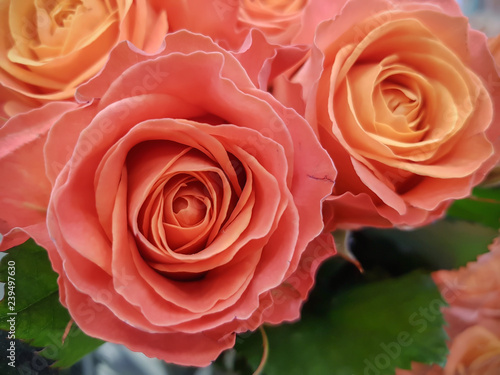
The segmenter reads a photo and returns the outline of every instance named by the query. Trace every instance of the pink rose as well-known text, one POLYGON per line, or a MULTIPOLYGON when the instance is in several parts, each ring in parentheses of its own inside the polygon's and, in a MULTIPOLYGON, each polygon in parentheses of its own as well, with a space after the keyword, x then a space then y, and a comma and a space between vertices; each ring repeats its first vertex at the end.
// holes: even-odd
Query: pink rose
POLYGON ((450 352, 444 369, 437 365, 431 366, 415 363, 412 367, 412 371, 404 370, 397 370, 395 375, 497 375, 500 368, 500 338, 481 326, 472 326, 459 334, 452 343, 450 348, 450 352))
POLYGON ((254 86, 238 61, 208 38, 183 31, 167 35, 163 49, 155 55, 146 54, 125 43, 118 45, 101 73, 78 89, 76 96, 81 104, 53 103, 10 120, 0 131, 0 139, 12 145, 0 161, 2 230, 19 227, 47 247, 54 268, 59 274, 60 298, 79 327, 89 334, 168 361, 186 365, 205 366, 234 343, 236 333, 252 330, 265 322, 274 324, 298 319, 300 307, 313 283, 315 271, 322 259, 334 254, 332 235, 322 234, 321 201, 331 193, 335 172, 330 160, 303 118, 254 86), (41 231, 48 200, 47 225, 54 245, 41 231), (4 177, 19 165, 24 169, 9 180, 4 177), (45 162, 45 179, 40 163, 45 162), (30 231, 35 225, 40 233, 30 231))
POLYGON ((450 271, 444 270, 433 272, 433 278, 440 290, 443 297, 450 306, 443 309, 446 322, 446 329, 450 339, 449 347, 450 351, 446 365, 444 369, 437 365, 431 366, 415 363, 410 371, 398 370, 396 375, 497 375, 500 366, 500 238, 499 236, 490 247, 490 252, 480 256, 476 262, 469 263, 466 267, 450 271))
POLYGON ((452 344, 447 362, 443 374, 446 375, 453 375, 463 373, 470 375, 497 375, 500 368, 500 338, 481 326, 474 326, 469 328, 456 337, 452 344))
POLYGON ((158 49, 168 29, 166 13, 160 2, 148 0, 137 1, 123 0, 98 1, 92 0, 81 2, 52 0, 44 1, 26 0, 28 1, 8 0, 0 2, 0 98, 2 104, 0 112, 4 118, 52 100, 62 100, 72 98, 77 86, 95 75, 103 66, 111 49, 120 41, 127 40, 145 51, 152 52, 158 49))
POLYGON ((363 0, 349 0, 338 16, 321 24, 317 29, 311 57, 290 80, 281 76, 274 84, 274 92, 279 99, 303 112, 317 133, 323 146, 328 150, 338 169, 338 176, 333 194, 325 205, 325 218, 330 229, 335 227, 354 228, 365 225, 378 226, 421 226, 441 217, 452 200, 469 196, 472 187, 479 183, 500 157, 498 150, 500 129, 499 123, 500 103, 497 83, 500 79, 487 45, 485 35, 471 29, 455 1, 374 0, 367 3, 363 0), (291 92, 302 95, 299 101, 291 92))
POLYGON ((447 331, 452 339, 468 327, 475 325, 481 325, 500 336, 500 238, 497 238, 490 248, 490 252, 480 256, 476 262, 470 263, 465 267, 451 271, 443 270, 433 273, 433 279, 439 287, 444 298, 450 306, 444 309, 445 318, 448 324, 447 331))

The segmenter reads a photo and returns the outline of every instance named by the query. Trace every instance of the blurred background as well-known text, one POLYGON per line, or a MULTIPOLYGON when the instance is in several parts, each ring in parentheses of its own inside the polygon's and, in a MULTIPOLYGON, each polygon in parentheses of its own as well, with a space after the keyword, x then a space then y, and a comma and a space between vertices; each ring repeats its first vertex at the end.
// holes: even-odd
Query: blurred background
POLYGON ((491 37, 500 34, 500 0, 458 0, 458 2, 462 8, 463 12, 469 17, 471 25, 475 28, 484 32, 491 37))

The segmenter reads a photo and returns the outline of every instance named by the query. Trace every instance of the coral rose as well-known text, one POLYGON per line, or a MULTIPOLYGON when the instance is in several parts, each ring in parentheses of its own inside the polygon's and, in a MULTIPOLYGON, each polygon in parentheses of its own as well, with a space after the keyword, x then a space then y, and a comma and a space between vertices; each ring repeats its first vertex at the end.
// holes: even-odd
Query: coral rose
MULTIPOLYGON (((201 366, 208 365, 223 350, 234 345, 235 333, 256 329, 263 322, 278 323, 298 319, 300 307, 313 283, 315 271, 321 260, 335 253, 330 233, 322 235, 321 201, 331 193, 335 172, 330 159, 303 118, 294 111, 284 107, 269 94, 256 88, 236 58, 204 36, 182 31, 167 35, 163 49, 156 55, 145 54, 124 42, 112 52, 108 63, 100 74, 77 90, 80 105, 53 103, 10 120, 1 130, 21 144, 33 128, 50 130, 39 156, 45 159, 47 179, 53 185, 48 205, 47 224, 55 246, 47 246, 54 269, 59 273, 60 298, 79 327, 86 333, 171 362, 201 366)), ((14 206, 9 196, 3 196, 1 213, 12 213, 14 206)), ((28 170, 31 155, 24 154, 17 159, 28 170)), ((11 186, 21 186, 23 175, 15 181, 1 183, 11 186)), ((0 175, 8 174, 8 164, 1 162, 0 175)), ((27 217, 33 206, 23 205, 27 217)), ((23 225, 21 217, 9 225, 23 225)), ((23 189, 37 189, 32 183, 23 189)), ((27 148, 37 155, 37 147, 27 148)))
POLYGON ((470 29, 467 21, 454 1, 373 0, 367 6, 364 0, 349 0, 336 18, 324 22, 318 27, 311 57, 289 82, 284 78, 277 81, 275 93, 286 96, 282 101, 293 105, 300 111, 300 105, 289 98, 299 84, 305 104, 305 114, 337 166, 338 174, 334 191, 326 207, 325 214, 329 227, 355 228, 363 225, 382 226, 417 226, 426 224, 442 215, 452 200, 469 195, 473 186, 477 185, 500 157, 494 150, 498 148, 500 101, 497 93, 499 77, 484 34, 470 29), (495 126, 490 126, 495 112, 497 117, 495 126))
POLYGON ((455 339, 451 345, 448 359, 444 369, 437 365, 431 366, 420 364, 414 364, 411 371, 405 370, 397 370, 395 375, 498 375, 500 368, 500 338, 495 335, 482 326, 473 326, 460 333, 455 339))
POLYGON ((3 115, 9 116, 48 101, 72 98, 77 86, 92 77, 102 68, 108 57, 109 52, 119 41, 128 40, 141 49, 152 52, 158 49, 168 29, 166 13, 159 1, 143 0, 139 1, 125 0, 98 1, 94 0, 52 0, 34 1, 1 0, 0 5, 0 98, 4 104, 3 115))

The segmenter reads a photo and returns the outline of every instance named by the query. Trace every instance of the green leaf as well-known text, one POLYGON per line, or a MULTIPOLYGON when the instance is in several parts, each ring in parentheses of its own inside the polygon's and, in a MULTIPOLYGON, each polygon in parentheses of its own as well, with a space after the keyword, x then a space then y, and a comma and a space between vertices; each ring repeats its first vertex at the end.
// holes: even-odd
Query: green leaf
MULTIPOLYGON (((446 341, 447 337, 442 327, 444 321, 440 309, 445 303, 430 276, 416 272, 397 279, 389 279, 379 282, 366 284, 338 294, 323 314, 305 313, 298 323, 266 328, 269 341, 269 358, 263 373, 267 375, 302 375, 306 374, 325 375, 394 375, 395 368, 410 368, 412 361, 443 364, 447 354, 446 341)), ((257 367, 262 355, 262 340, 258 332, 248 336, 242 335, 237 341, 237 350, 248 357, 253 368, 257 367)))
POLYGON ((429 270, 452 269, 464 266, 469 262, 475 261, 479 255, 488 252, 488 247, 499 234, 497 230, 474 223, 463 221, 446 219, 419 229, 404 231, 393 229, 386 230, 368 229, 362 231, 363 240, 358 247, 366 250, 363 255, 356 254, 363 266, 370 263, 384 261, 395 270, 422 268, 429 270))
POLYGON ((59 301, 57 275, 52 269, 46 251, 30 240, 22 245, 8 251, 7 255, 0 261, 0 280, 5 283, 5 297, 0 303, 0 328, 14 334, 16 339, 26 340, 31 346, 44 348, 41 353, 46 358, 54 362, 56 367, 66 367, 70 366, 102 344, 102 341, 87 336, 73 323, 64 342, 62 338, 70 320, 69 314, 59 301))
POLYGON ((496 229, 500 229, 500 188, 478 188, 480 187, 474 189, 472 197, 454 202, 454 204, 448 209, 447 216, 475 222, 496 229))

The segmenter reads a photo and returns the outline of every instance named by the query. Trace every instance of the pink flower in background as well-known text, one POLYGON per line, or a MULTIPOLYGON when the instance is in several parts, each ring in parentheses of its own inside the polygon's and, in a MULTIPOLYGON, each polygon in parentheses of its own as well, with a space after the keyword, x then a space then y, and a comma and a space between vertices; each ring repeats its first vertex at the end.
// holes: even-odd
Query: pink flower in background
POLYGON ((444 309, 444 315, 448 325, 447 332, 452 340, 461 332, 470 326, 479 325, 483 326, 500 337, 500 239, 497 239, 490 247, 490 252, 480 256, 476 262, 470 263, 466 267, 451 271, 443 270, 434 273, 433 277, 449 307, 444 309))
POLYGON ((30 0, 26 1, 7 0, 0 3, 0 99, 3 104, 0 113, 5 117, 39 106, 47 101, 62 100, 73 98, 76 87, 98 73, 105 63, 111 50, 119 41, 128 40, 139 48, 149 52, 154 52, 159 48, 168 29, 166 13, 160 1, 142 0, 137 1, 125 0, 112 0, 108 1, 86 0, 64 1, 53 0, 41 1, 30 0))
POLYGON ((59 273, 59 297, 78 326, 88 334, 170 362, 204 367, 235 342, 235 333, 253 330, 265 322, 274 324, 299 319, 300 308, 314 282, 314 274, 320 262, 335 252, 330 234, 322 234, 321 201, 331 193, 335 172, 330 159, 303 118, 274 99, 270 94, 256 88, 236 58, 203 36, 184 31, 167 35, 163 49, 154 55, 145 54, 126 42, 117 46, 101 73, 78 89, 76 96, 80 104, 56 102, 11 119, 0 131, 0 139, 13 146, 5 151, 0 164, 2 233, 11 246, 25 239, 23 231, 47 248, 54 269, 59 273), (47 223, 51 240, 43 231, 48 203, 47 223), (21 172, 5 178, 14 169, 21 172))
POLYGON ((444 369, 437 365, 431 366, 417 363, 413 364, 411 371, 399 369, 395 375, 497 375, 500 365, 500 236, 490 247, 490 252, 480 256, 477 261, 457 270, 442 270, 433 273, 433 278, 440 290, 443 297, 449 305, 442 310, 447 324, 445 328, 450 338, 449 346, 450 352, 444 369))
POLYGON ((444 375, 464 374, 477 375, 497 375, 500 368, 500 337, 492 333, 481 326, 474 326, 469 328, 456 337, 453 342, 451 347, 449 356, 444 371, 444 375))
POLYGON ((395 375, 497 375, 500 368, 500 337, 492 333, 482 326, 477 325, 469 328, 459 334, 453 341, 450 348, 450 352, 444 369, 437 365, 431 366, 414 363, 411 370, 397 370, 395 375))
POLYGON ((421 226, 441 217, 452 200, 469 196, 472 187, 478 184, 499 159, 499 127, 500 98, 496 84, 500 79, 487 45, 485 35, 471 29, 455 1, 406 1, 376 0, 369 3, 359 0, 349 0, 336 18, 324 22, 318 27, 311 57, 293 77, 280 76, 274 84, 274 93, 283 102, 293 106, 306 117, 317 133, 322 145, 328 150, 339 172, 334 191, 325 207, 325 219, 328 227, 356 228, 362 226, 421 226))
POLYGON ((20 114, 14 117, 0 128, 0 248, 0 252, 25 242, 29 237, 33 237, 39 245, 46 248, 53 246, 47 231, 46 220, 46 213, 51 191, 51 184, 46 175, 43 151, 48 132, 55 121, 67 111, 77 107, 77 103, 67 102, 56 102, 47 104, 42 112, 37 111, 35 115, 25 114, 20 114))

